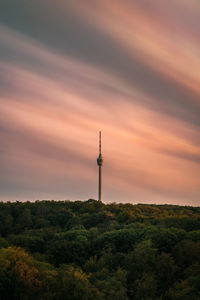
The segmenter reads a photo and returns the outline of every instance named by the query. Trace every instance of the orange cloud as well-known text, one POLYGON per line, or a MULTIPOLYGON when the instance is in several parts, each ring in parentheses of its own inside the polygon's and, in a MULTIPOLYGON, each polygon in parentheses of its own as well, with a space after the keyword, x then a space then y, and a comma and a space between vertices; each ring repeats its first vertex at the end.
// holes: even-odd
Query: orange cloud
MULTIPOLYGON (((97 133, 100 128, 103 133, 103 152, 105 156, 104 175, 105 201, 124 201, 124 199, 137 202, 159 202, 192 203, 196 206, 199 193, 199 185, 198 174, 200 170, 199 160, 200 156, 199 135, 198 128, 193 124, 165 113, 154 108, 159 99, 154 99, 140 88, 134 87, 119 75, 104 67, 59 54, 39 43, 2 26, 0 34, 6 47, 14 47, 19 59, 13 62, 2 60, 0 64, 5 85, 0 104, 1 119, 0 128, 2 134, 1 157, 3 164, 2 182, 7 182, 14 189, 15 184, 21 191, 25 185, 33 189, 32 198, 38 188, 47 197, 79 198, 85 199, 96 195, 97 169, 96 165, 97 147, 97 133), (20 57, 27 56, 28 64, 20 57), (186 199, 192 194, 192 200, 186 199)), ((163 37, 163 30, 167 33, 167 28, 160 30, 155 21, 142 14, 139 8, 126 6, 121 1, 111 2, 94 2, 94 6, 90 9, 86 6, 83 12, 97 26, 117 40, 122 47, 127 50, 131 58, 132 52, 146 64, 173 80, 190 89, 192 93, 199 93, 199 75, 197 71, 199 62, 195 51, 188 51, 189 44, 182 37, 180 42, 163 37), (186 46, 181 52, 181 46, 184 42, 186 46)), ((24 197, 22 192, 18 197, 24 197)))

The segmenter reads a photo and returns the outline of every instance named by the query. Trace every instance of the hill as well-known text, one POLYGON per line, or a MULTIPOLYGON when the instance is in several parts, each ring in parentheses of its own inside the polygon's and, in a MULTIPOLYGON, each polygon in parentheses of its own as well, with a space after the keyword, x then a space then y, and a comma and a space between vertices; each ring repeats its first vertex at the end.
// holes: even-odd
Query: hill
POLYGON ((138 300, 179 299, 200 299, 200 207, 161 205, 103 204, 91 199, 87 201, 48 201, 0 203, 0 299, 32 299, 103 300, 123 300, 134 299, 138 300))

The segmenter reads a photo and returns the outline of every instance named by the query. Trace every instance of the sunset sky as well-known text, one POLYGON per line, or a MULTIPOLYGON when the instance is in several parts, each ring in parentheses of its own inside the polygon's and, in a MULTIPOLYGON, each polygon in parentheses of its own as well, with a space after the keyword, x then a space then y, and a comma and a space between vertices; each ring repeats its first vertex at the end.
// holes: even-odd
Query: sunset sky
POLYGON ((62 200, 86 200, 90 198, 97 199, 98 168, 96 162, 98 154, 98 130, 102 131, 102 147, 104 159, 103 172, 103 199, 104 203, 115 202, 146 203, 166 203, 184 205, 200 205, 200 0, 195 0, 32 0, 0 0, 0 201, 49 199, 62 200))

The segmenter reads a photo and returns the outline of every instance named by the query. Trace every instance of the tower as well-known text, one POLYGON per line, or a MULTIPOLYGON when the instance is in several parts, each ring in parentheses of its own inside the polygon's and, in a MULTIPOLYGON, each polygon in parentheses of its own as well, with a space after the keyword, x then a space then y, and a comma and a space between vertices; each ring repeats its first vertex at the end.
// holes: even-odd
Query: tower
POLYGON ((98 201, 102 201, 102 170, 101 168, 103 164, 103 158, 101 152, 101 130, 99 133, 99 155, 97 159, 97 164, 99 167, 99 176, 98 191, 98 201))

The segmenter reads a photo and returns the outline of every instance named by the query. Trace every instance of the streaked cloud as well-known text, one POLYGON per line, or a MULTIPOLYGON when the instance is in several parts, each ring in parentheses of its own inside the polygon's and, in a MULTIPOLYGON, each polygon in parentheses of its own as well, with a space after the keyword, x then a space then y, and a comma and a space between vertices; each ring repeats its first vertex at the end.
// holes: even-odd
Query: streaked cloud
MULTIPOLYGON (((49 0, 50 16, 44 16, 42 33, 31 27, 33 20, 29 21, 25 18, 20 22, 11 18, 5 4, 5 16, 0 27, 0 90, 0 105, 1 165, 0 184, 1 188, 0 199, 5 200, 33 200, 37 198, 62 199, 79 199, 96 198, 97 186, 97 168, 96 164, 98 136, 99 128, 103 133, 103 148, 105 163, 103 172, 104 190, 103 194, 105 202, 117 201, 124 202, 169 203, 199 205, 200 187, 199 175, 200 169, 200 136, 199 132, 200 118, 200 61, 199 57, 200 47, 197 24, 197 20, 200 15, 200 5, 194 0, 190 2, 174 0, 169 3, 157 0, 151 7, 146 0, 138 1, 70 1, 53 3, 49 0), (72 21, 64 37, 65 16, 69 16, 72 21), (55 44, 56 32, 52 30, 52 41, 48 30, 61 29, 55 44), (85 38, 83 45, 77 46, 83 33, 85 38), (98 39, 104 44, 98 49, 98 39), (60 21, 58 17, 58 11, 62 11, 60 21), (75 26, 79 23, 84 25, 80 28, 75 26)), ((41 5, 36 0, 33 13, 41 21, 38 10, 41 5)), ((25 2, 20 1, 21 5, 26 7, 25 2)))

